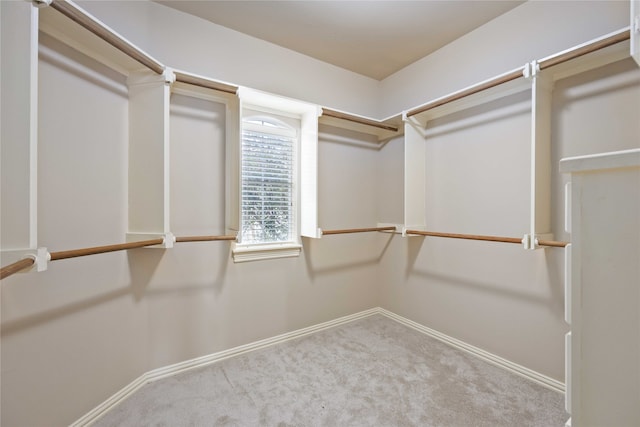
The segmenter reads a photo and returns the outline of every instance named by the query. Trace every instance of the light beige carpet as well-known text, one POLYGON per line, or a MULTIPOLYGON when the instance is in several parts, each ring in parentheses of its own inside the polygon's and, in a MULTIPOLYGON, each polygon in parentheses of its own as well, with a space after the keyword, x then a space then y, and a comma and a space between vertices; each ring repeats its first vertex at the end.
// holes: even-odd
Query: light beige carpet
POLYGON ((521 426, 562 427, 569 416, 565 413, 563 395, 485 362, 381 315, 375 315, 315 334, 222 361, 147 385, 98 420, 97 426, 452 426, 521 426))

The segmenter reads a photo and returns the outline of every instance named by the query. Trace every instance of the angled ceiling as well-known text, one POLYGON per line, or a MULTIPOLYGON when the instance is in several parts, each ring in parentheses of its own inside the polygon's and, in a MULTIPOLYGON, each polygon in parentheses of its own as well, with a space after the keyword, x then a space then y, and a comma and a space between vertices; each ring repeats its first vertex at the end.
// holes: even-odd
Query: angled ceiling
POLYGON ((270 42, 377 80, 381 80, 500 15, 524 2, 513 0, 488 1, 484 0, 412 1, 219 1, 155 0, 164 5, 197 16, 223 26, 270 42))

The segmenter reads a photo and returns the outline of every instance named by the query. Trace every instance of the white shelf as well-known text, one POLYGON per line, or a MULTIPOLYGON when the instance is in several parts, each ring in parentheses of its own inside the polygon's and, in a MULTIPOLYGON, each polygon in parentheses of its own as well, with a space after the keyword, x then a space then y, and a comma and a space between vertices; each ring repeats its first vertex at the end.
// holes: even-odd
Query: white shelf
MULTIPOLYGON (((51 7, 40 8, 39 30, 59 40, 65 44, 100 62, 126 76, 133 72, 148 69, 139 62, 77 23, 51 7)), ((133 49, 138 51, 152 61, 156 62, 159 66, 164 67, 162 64, 128 41, 111 29, 87 13, 86 16, 94 20, 108 30, 116 38, 121 39, 133 49)))
POLYGON ((378 120, 354 114, 327 108, 323 108, 323 114, 319 119, 319 123, 322 124, 341 128, 376 136, 379 144, 393 138, 403 134, 403 129, 402 118, 400 114, 383 120, 378 120))
POLYGON ((560 172, 565 173, 587 172, 599 170, 624 168, 640 166, 640 149, 631 149, 621 151, 602 153, 591 155, 580 156, 565 158, 560 161, 560 172))

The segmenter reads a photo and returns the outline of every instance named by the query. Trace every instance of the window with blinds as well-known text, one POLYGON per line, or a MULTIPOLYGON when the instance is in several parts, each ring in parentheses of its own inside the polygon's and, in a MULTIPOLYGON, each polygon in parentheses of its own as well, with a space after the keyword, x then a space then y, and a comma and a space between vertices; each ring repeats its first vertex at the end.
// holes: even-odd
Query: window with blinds
POLYGON ((241 244, 281 243, 295 241, 296 228, 295 191, 294 187, 296 170, 296 130, 286 124, 273 118, 251 117, 242 120, 241 166, 241 244))

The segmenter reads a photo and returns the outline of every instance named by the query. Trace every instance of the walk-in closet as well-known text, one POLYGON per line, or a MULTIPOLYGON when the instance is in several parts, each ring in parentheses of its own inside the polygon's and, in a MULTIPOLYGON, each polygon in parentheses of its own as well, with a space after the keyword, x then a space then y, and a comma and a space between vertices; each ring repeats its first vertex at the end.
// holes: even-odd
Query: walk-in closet
POLYGON ((1 426, 256 426, 640 426, 640 8, 640 1, 592 1, 242 2, 12 0, 0 2, 1 41, 1 246, 1 426), (402 63, 399 54, 432 46, 402 63))

